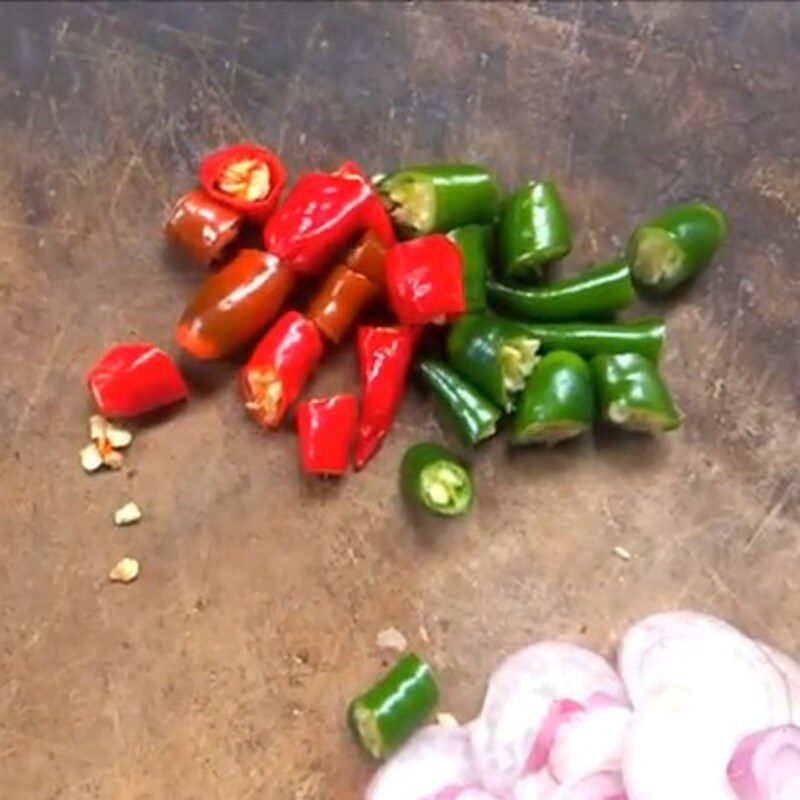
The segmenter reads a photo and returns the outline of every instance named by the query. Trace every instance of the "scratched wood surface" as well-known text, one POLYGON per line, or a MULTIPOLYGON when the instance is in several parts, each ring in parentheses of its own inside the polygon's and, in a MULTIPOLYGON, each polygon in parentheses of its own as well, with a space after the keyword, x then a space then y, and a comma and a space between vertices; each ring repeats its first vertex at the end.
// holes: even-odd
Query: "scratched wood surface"
MULTIPOLYGON (((349 741, 341 719, 346 700, 379 672, 389 657, 374 646, 379 630, 394 625, 439 668, 444 708, 465 720, 477 711, 486 676, 503 654, 538 637, 564 637, 608 650, 626 622, 653 610, 686 606, 718 612, 800 654, 799 458, 800 175, 798 171, 800 6, 790 4, 406 5, 1 5, 0 10, 0 760, 0 795, 9 798, 341 798, 358 796, 370 771, 349 741), (686 418, 682 431, 662 441, 605 435, 553 450, 509 454, 503 441, 492 442, 473 458, 480 499, 472 515, 443 529, 421 528, 401 508, 394 483, 403 447, 420 436, 444 436, 425 399, 411 393, 392 437, 369 470, 338 485, 309 485, 298 478, 293 434, 259 435, 243 417, 229 364, 190 372, 196 394, 182 411, 140 428, 123 473, 86 477, 76 463, 90 409, 80 381, 87 365, 113 340, 144 337, 172 349, 172 326, 201 275, 166 256, 158 229, 168 203, 191 183, 199 155, 213 146, 243 137, 273 143, 293 170, 330 167, 350 155, 374 171, 405 162, 455 158, 489 162, 507 187, 537 174, 562 184, 577 237, 567 272, 615 251, 638 216, 671 201, 707 195, 729 212, 731 241, 710 269, 675 303, 641 310, 668 314, 670 335, 664 366, 686 418), (131 587, 109 586, 103 576, 126 553, 142 560, 142 575, 131 587), (141 525, 122 531, 111 526, 111 510, 131 497, 145 510, 141 525), (629 563, 612 556, 615 544, 633 553, 629 563)), ((314 384, 319 392, 351 385, 356 371, 347 345, 314 384)))

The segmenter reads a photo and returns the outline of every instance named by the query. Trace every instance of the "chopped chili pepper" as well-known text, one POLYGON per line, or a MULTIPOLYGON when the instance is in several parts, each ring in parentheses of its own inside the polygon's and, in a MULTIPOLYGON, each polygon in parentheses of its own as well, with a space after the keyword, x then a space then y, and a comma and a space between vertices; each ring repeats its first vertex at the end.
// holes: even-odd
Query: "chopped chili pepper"
POLYGON ((592 268, 574 277, 539 287, 513 287, 491 279, 486 287, 491 304, 498 309, 521 318, 536 320, 566 320, 583 319, 607 315, 627 307, 634 300, 634 291, 629 267, 624 261, 616 261, 592 268))
POLYGON ((462 461, 441 445, 430 442, 422 442, 411 446, 406 452, 401 462, 400 475, 401 490, 405 498, 409 503, 429 512, 445 516, 455 516, 464 513, 471 504, 474 492, 471 477, 462 461))
POLYGON ((206 156, 201 163, 199 174, 200 183, 206 193, 219 202, 238 210, 251 222, 263 224, 275 208, 286 180, 286 171, 278 156, 266 148, 250 143, 242 143, 223 148, 206 156))
POLYGON ((489 254, 491 238, 493 234, 491 226, 476 225, 472 224, 451 230, 447 235, 458 247, 462 255, 466 310, 468 313, 484 311, 486 307, 486 285, 489 268, 489 254))
POLYGON ((222 256, 225 249, 238 235, 242 219, 241 213, 216 201, 199 189, 195 189, 180 198, 171 210, 165 229, 168 238, 179 247, 196 263, 207 266, 222 256))
POLYGON ((419 329, 398 327, 360 327, 357 336, 357 346, 361 387, 361 413, 356 441, 355 460, 356 469, 362 469, 379 448, 394 420, 401 401, 415 343, 419 333, 419 329))
POLYGON ((296 273, 314 274, 334 258, 359 234, 370 228, 387 247, 394 243, 394 236, 388 216, 369 182, 352 162, 347 162, 334 173, 306 173, 300 177, 285 200, 268 221, 264 230, 264 241, 267 251, 277 256, 296 273))
POLYGON ((244 249, 217 271, 210 274, 184 312, 177 328, 176 337, 181 347, 198 359, 215 359, 229 355, 261 333, 272 321, 280 310, 295 283, 295 275, 275 257, 260 250, 244 249))
POLYGON ((324 475, 343 475, 347 470, 358 415, 356 397, 350 393, 327 398, 317 398, 299 403, 296 415, 303 469, 307 474, 324 475))
POLYGON ((672 400, 665 382, 654 363, 638 353, 596 355, 591 361, 591 365, 599 406, 604 419, 623 428, 638 432, 670 431, 680 426, 680 416, 672 400))
POLYGON ((383 281, 383 267, 386 250, 373 234, 367 234, 346 258, 331 272, 310 304, 307 315, 331 342, 339 344, 361 311, 379 296, 381 283, 377 283, 368 276, 373 273, 378 281, 383 281))
POLYGON ((188 391, 185 382, 172 359, 164 351, 149 343, 138 342, 117 344, 108 349, 87 373, 87 385, 99 410, 103 416, 115 418, 136 416, 187 398, 188 391))
POLYGON ((438 689, 431 669, 417 654, 409 653, 400 658, 393 668, 371 688, 352 702, 348 709, 348 722, 358 742, 373 758, 382 759, 406 741, 424 721, 438 700, 438 689))
POLYGON ((247 408, 260 426, 274 428, 280 424, 288 408, 297 398, 322 356, 323 343, 318 330, 312 322, 298 312, 290 310, 281 317, 259 342, 241 373, 240 382, 247 408))
POLYGON ((516 444, 540 443, 551 444, 579 435, 591 427, 594 417, 594 403, 592 377, 588 364, 578 355, 565 351, 552 351, 544 356, 528 380, 520 399, 513 423, 512 441, 516 444))
POLYGON ((506 199, 501 210, 498 235, 498 244, 505 277, 516 280, 535 281, 541 277, 544 266, 567 255, 571 249, 571 238, 569 222, 558 191, 554 183, 532 181, 506 199))
POLYGON ((432 391, 437 404, 450 421, 467 444, 474 445, 494 435, 497 430, 497 424, 502 414, 501 410, 485 397, 474 387, 463 379, 445 364, 434 360, 426 360, 419 363, 419 370, 424 380, 432 391))
POLYGON ((429 323, 441 323, 464 312, 466 308, 463 273, 463 260, 459 248, 443 234, 433 234, 395 245, 388 253, 386 263, 387 291, 391 307, 399 321, 408 325, 423 325, 429 323))
POLYGON ((605 353, 609 354, 631 352, 637 352, 655 362, 658 361, 665 339, 665 324, 663 319, 653 318, 621 323, 566 322, 562 323, 532 322, 521 323, 530 334, 541 342, 542 351, 559 350, 569 350, 587 358, 597 354, 605 353))
POLYGON ((446 344, 450 363, 461 376, 471 382, 505 411, 513 410, 514 396, 523 389, 526 379, 538 361, 537 352, 540 342, 529 333, 527 326, 510 321, 485 315, 469 315, 461 318, 452 327, 446 344))
POLYGON ((660 215, 638 226, 630 238, 628 250, 634 277, 639 287, 657 294, 665 294, 687 281, 708 263, 726 237, 726 223, 723 214, 711 205, 703 203, 691 203, 670 208, 660 215))
POLYGON ((385 197, 392 217, 403 232, 410 236, 424 235, 435 232, 444 232, 454 228, 474 223, 488 224, 493 222, 497 212, 499 193, 495 180, 483 166, 471 164, 439 164, 404 168, 384 178, 379 185, 379 190, 385 197))

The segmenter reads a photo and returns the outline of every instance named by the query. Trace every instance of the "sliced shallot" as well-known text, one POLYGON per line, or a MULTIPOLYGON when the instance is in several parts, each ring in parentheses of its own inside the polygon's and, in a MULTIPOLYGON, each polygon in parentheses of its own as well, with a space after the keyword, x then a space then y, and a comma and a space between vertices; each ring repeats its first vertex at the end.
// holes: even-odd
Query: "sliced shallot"
POLYGON ((788 687, 791 709, 791 722, 800 726, 800 664, 788 655, 762 642, 755 642, 783 675, 788 687))
POLYGON ((512 800, 550 800, 558 789, 558 785, 547 769, 542 771, 524 776, 515 784, 512 795, 512 800))
POLYGON ((627 796, 621 773, 613 771, 603 771, 587 775, 575 781, 562 785, 556 793, 552 796, 552 800, 627 800, 627 796))
POLYGON ((766 730, 746 736, 738 745, 727 768, 728 779, 741 800, 800 800, 800 728, 794 725, 787 725, 766 730))

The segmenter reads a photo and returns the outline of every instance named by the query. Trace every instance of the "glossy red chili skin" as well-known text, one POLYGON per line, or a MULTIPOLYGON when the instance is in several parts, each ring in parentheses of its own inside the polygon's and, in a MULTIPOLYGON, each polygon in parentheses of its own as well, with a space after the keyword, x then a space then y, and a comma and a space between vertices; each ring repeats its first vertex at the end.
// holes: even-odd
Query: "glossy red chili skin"
POLYGON ((219 269, 208 276, 182 315, 176 331, 176 338, 182 348, 196 358, 204 360, 221 358, 231 354, 261 333, 275 318, 295 284, 295 275, 275 257, 260 250, 243 249, 219 269))
POLYGON ((302 468, 309 475, 341 476, 347 471, 358 414, 356 397, 351 394, 343 394, 328 398, 317 398, 302 402, 298 406, 296 415, 302 468))
POLYGON ((395 241, 391 223, 373 188, 360 171, 349 161, 339 169, 333 173, 306 173, 299 178, 287 197, 266 224, 264 231, 264 244, 267 251, 277 256, 295 272, 308 275, 315 274, 341 252, 359 233, 371 228, 387 246, 395 241))
POLYGON ((408 325, 422 325, 430 323, 443 323, 447 320, 461 314, 466 310, 462 256, 458 247, 443 234, 432 234, 397 244, 388 251, 386 262, 387 295, 394 314, 401 323, 408 325))
POLYGON ((165 233, 172 242, 187 254, 190 259, 202 266, 207 266, 222 257, 226 248, 238 235, 242 220, 242 213, 216 201, 200 189, 194 189, 180 198, 173 207, 165 226, 165 233))
POLYGON ((267 148, 251 143, 239 143, 214 151, 203 158, 199 171, 199 181, 205 192, 217 201, 242 213, 248 221, 259 224, 264 224, 275 208, 285 185, 287 174, 286 169, 277 155, 267 148), (249 201, 231 196, 217 187, 217 182, 229 164, 256 158, 266 164, 270 174, 270 190, 266 197, 259 201, 249 201))
POLYGON ((308 318, 296 311, 290 310, 283 314, 259 342, 240 375, 240 383, 246 406, 257 423, 263 427, 275 428, 279 425, 289 407, 297 398, 322 357, 323 341, 317 328, 308 318))
POLYGON ((150 343, 136 342, 116 344, 109 348, 91 368, 86 377, 87 385, 98 409, 103 416, 114 418, 134 417, 185 399, 188 393, 186 384, 172 359, 163 351, 150 343))
POLYGON ((357 349, 361 387, 361 409, 355 448, 355 469, 362 469, 380 447, 393 422, 402 399, 416 341, 422 329, 406 327, 377 327, 361 326, 357 333, 357 349))

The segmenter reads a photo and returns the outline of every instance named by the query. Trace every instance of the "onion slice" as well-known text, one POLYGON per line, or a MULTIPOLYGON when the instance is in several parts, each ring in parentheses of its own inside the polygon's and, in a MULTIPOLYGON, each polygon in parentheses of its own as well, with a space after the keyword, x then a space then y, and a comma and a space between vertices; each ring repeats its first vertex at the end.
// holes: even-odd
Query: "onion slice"
POLYGON ((741 800, 800 800, 800 728, 792 724, 769 729, 746 736, 737 747, 727 769, 728 779, 741 800))

